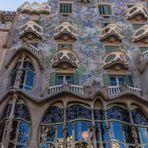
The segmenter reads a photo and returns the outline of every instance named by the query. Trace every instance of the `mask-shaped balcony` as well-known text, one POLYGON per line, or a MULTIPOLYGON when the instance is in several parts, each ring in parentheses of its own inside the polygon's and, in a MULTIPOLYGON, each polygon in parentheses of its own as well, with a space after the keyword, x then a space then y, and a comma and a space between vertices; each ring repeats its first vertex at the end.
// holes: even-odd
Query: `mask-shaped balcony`
POLYGON ((42 39, 43 35, 43 28, 36 23, 37 22, 32 21, 28 21, 24 26, 22 26, 20 34, 20 38, 24 38, 24 37, 30 40, 38 38, 36 39, 42 39))
POLYGON ((129 20, 141 21, 142 20, 146 21, 148 17, 148 14, 146 8, 141 4, 137 4, 128 9, 127 13, 126 16, 127 14, 126 18, 129 20))
POLYGON ((109 24, 109 25, 103 28, 101 32, 100 39, 102 41, 117 42, 122 42, 122 38, 123 38, 121 30, 116 24, 109 24))
POLYGON ((41 4, 37 2, 29 3, 30 2, 25 2, 23 5, 18 8, 18 12, 19 11, 23 13, 38 14, 48 14, 46 15, 50 14, 51 10, 51 7, 47 4, 49 3, 44 2, 46 3, 41 3, 41 4))
POLYGON ((76 41, 77 39, 77 30, 71 23, 67 22, 64 22, 62 23, 58 26, 55 28, 55 37, 54 35, 55 40, 59 40, 70 41, 71 40, 72 41, 76 41))
POLYGON ((55 68, 60 68, 64 69, 73 68, 71 69, 77 68, 79 60, 78 61, 78 57, 75 52, 69 49, 65 48, 63 49, 62 49, 58 51, 55 53, 54 54, 52 57, 51 62, 52 67, 55 68))
POLYGON ((120 50, 116 50, 118 51, 114 51, 107 54, 103 57, 103 65, 104 69, 109 70, 107 69, 118 70, 123 69, 127 70, 128 68, 128 57, 126 53, 120 50))
POLYGON ((135 31, 133 37, 133 41, 136 42, 141 42, 145 44, 148 44, 148 25, 145 25, 140 28, 136 30, 135 31))

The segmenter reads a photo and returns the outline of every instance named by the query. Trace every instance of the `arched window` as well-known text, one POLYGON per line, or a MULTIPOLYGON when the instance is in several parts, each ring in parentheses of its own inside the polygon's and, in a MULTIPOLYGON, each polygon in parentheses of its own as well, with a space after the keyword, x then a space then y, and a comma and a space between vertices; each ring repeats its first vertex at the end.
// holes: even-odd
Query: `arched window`
POLYGON ((64 111, 61 103, 57 103, 57 104, 51 106, 48 110, 44 117, 40 126, 40 147, 43 148, 50 148, 48 147, 55 148, 57 144, 59 148, 61 148, 63 145, 64 136, 63 131, 64 114, 64 111))
POLYGON ((20 59, 18 61, 11 73, 10 77, 9 88, 14 88, 15 82, 18 81, 20 81, 19 86, 19 88, 23 89, 28 90, 32 89, 34 82, 35 76, 35 72, 32 64, 30 59, 26 57, 25 58, 24 60, 20 59), (18 80, 17 76, 18 77, 19 75, 20 79, 21 80, 18 80))
MULTIPOLYGON (((15 103, 14 116, 12 120, 12 123, 11 128, 12 126, 12 131, 10 132, 9 139, 9 146, 7 147, 11 148, 15 147, 16 148, 25 148, 29 140, 30 132, 30 118, 29 113, 25 104, 22 100, 17 100, 16 105, 15 103)), ((11 123, 10 115, 12 107, 12 101, 10 101, 7 105, 3 113, 2 118, 0 124, 0 143, 2 143, 2 139, 3 141, 6 135, 6 128, 8 128, 8 125, 10 121, 11 123)))
MULTIPOLYGON (((66 111, 67 125, 68 130, 67 137, 67 142, 68 146, 66 147, 70 148, 74 143, 76 148, 84 146, 84 148, 87 148, 89 142, 90 144, 91 142, 92 135, 91 126, 92 117, 91 114, 91 109, 87 107, 78 104, 74 104, 67 107, 66 111)), ((91 143, 90 145, 92 145, 91 143)))
POLYGON ((135 125, 136 131, 137 129, 138 139, 139 144, 140 142, 141 147, 147 148, 148 146, 148 117, 145 116, 145 115, 139 108, 135 107, 131 112, 132 114, 133 122, 135 125))
POLYGON ((134 147, 135 142, 132 132, 132 130, 130 122, 130 116, 128 110, 123 107, 115 105, 113 106, 111 106, 107 111, 107 117, 110 124, 110 129, 112 141, 113 142, 117 144, 121 147, 124 148, 128 146, 130 147, 134 147))

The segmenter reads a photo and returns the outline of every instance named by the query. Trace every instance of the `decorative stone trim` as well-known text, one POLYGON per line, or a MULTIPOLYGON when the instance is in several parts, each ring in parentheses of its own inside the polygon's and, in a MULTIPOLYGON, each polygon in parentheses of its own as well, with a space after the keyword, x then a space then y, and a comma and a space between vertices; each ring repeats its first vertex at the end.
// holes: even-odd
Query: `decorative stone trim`
POLYGON ((128 57, 126 53, 120 50, 116 50, 118 51, 113 51, 107 54, 103 57, 103 65, 104 69, 108 69, 108 68, 116 65, 117 66, 117 67, 114 68, 119 68, 122 66, 122 68, 128 69, 128 57), (119 67, 117 65, 121 66, 119 67))
POLYGON ((28 21, 24 26, 23 24, 20 34, 20 38, 21 38, 28 35, 28 38, 32 39, 33 36, 30 34, 34 34, 37 38, 42 38, 43 36, 43 28, 36 23, 37 22, 32 21, 28 21))
POLYGON ((109 25, 103 28, 100 35, 100 40, 102 41, 108 38, 108 37, 115 36, 117 37, 120 42, 122 39, 123 38, 121 29, 115 24, 109 24, 109 25))
POLYGON ((62 34, 69 34, 73 39, 74 40, 78 39, 77 38, 77 28, 72 25, 72 24, 68 22, 64 22, 62 23, 58 26, 55 28, 55 39, 59 38, 62 34))
POLYGON ((126 17, 128 20, 133 18, 138 15, 143 15, 146 20, 148 18, 148 14, 146 8, 141 4, 137 4, 128 9, 126 16, 126 17))
POLYGON ((69 65, 70 63, 70 67, 75 68, 77 68, 79 60, 78 61, 78 57, 75 52, 69 49, 65 48, 61 50, 56 52, 52 57, 51 62, 52 67, 55 67, 53 68, 61 66, 61 68, 67 69, 69 67, 65 66, 68 64, 69 65))
POLYGON ((51 12, 51 8, 48 4, 48 3, 45 2, 40 4, 41 3, 35 2, 31 3, 27 2, 26 1, 23 5, 18 8, 18 12, 19 11, 23 13, 27 13, 34 14, 34 13, 39 14, 50 14, 51 12))
POLYGON ((148 25, 145 25, 140 28, 136 30, 135 31, 133 37, 133 41, 136 42, 140 41, 144 39, 145 41, 144 42, 148 43, 148 25))

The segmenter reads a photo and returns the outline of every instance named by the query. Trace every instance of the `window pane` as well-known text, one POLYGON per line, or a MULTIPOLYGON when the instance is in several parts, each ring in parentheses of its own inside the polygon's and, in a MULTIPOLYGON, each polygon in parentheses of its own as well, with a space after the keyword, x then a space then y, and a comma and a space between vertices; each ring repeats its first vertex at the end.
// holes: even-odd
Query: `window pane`
POLYGON ((148 128, 139 128, 139 132, 141 139, 141 143, 146 144, 144 143, 148 143, 148 128))
POLYGON ((89 122, 79 121, 75 123, 75 140, 78 141, 88 140, 89 138, 89 131, 90 123, 89 122))
POLYGON ((123 133, 122 124, 117 122, 111 122, 110 125, 110 127, 112 139, 115 139, 121 142, 125 141, 124 140, 123 137, 123 133))
POLYGON ((21 143, 27 143, 27 142, 29 138, 29 124, 25 122, 21 121, 19 125, 19 129, 18 142, 21 143))
POLYGON ((111 87, 112 86, 116 86, 117 85, 117 81, 116 78, 111 77, 110 80, 111 87))
POLYGON ((108 133, 107 128, 105 122, 104 122, 102 123, 101 124, 101 129, 102 141, 104 142, 108 142, 108 133))
POLYGON ((64 135, 63 134, 63 125, 58 125, 57 128, 57 134, 58 142, 63 142, 64 135))
POLYGON ((57 83, 58 85, 62 84, 64 80, 63 76, 57 76, 57 83))
POLYGON ((14 120, 12 126, 12 132, 10 134, 10 140, 12 140, 12 141, 16 138, 18 125, 18 121, 14 120))

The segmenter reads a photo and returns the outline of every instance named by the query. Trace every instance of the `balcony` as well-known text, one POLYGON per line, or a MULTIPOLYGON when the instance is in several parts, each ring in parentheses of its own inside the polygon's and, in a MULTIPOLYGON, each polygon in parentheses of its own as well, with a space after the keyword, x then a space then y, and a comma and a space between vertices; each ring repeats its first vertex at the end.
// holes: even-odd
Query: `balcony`
POLYGON ((83 86, 73 85, 61 84, 63 85, 58 85, 49 87, 48 92, 49 95, 52 95, 60 92, 65 90, 68 91, 69 91, 76 94, 83 95, 84 93, 84 91, 83 86))
POLYGON ((137 4, 128 9, 126 16, 127 19, 129 20, 142 21, 142 20, 146 21, 148 16, 146 8, 141 4, 137 4))
POLYGON ((107 91, 109 96, 112 96, 120 94, 121 93, 128 92, 138 95, 139 96, 143 95, 141 93, 141 89, 135 87, 125 86, 108 86, 108 90, 107 91))
POLYGON ((109 25, 103 28, 100 35, 100 40, 103 41, 108 41, 116 43, 117 42, 122 42, 122 38, 123 38, 121 30, 116 24, 109 24, 109 25))
POLYGON ((135 31, 133 37, 133 41, 136 42, 142 42, 144 44, 148 44, 148 25, 145 25, 140 28, 136 30, 135 31))
POLYGON ((70 49, 64 48, 60 50, 53 54, 55 55, 52 56, 51 63, 52 67, 55 68, 61 68, 66 69, 70 68, 74 69, 72 68, 77 68, 79 60, 78 61, 78 57, 74 51, 70 49))
POLYGON ((60 24, 60 25, 55 28, 55 35, 54 36, 55 40, 56 40, 71 41, 69 40, 73 41, 76 41, 77 39, 77 28, 72 25, 72 24, 68 22, 64 22, 60 24))
POLYGON ((43 35, 43 28, 36 23, 37 22, 32 21, 28 21, 25 25, 22 26, 20 33, 20 38, 26 38, 30 40, 37 38, 38 39, 42 39, 43 35))
POLYGON ((28 3, 30 2, 25 2, 23 5, 18 8, 18 12, 19 11, 23 13, 38 14, 45 14, 49 15, 51 12, 51 8, 48 4, 48 3, 45 2, 40 4, 41 3, 36 2, 28 3))
POLYGON ((128 69, 128 57, 126 53, 121 50, 115 50, 117 51, 113 51, 111 52, 106 54, 103 58, 103 65, 104 69, 108 69, 111 68, 116 70, 123 69, 128 69))
POLYGON ((23 49, 24 48, 37 56, 40 56, 40 50, 32 45, 26 42, 23 42, 20 48, 17 49, 23 49))

